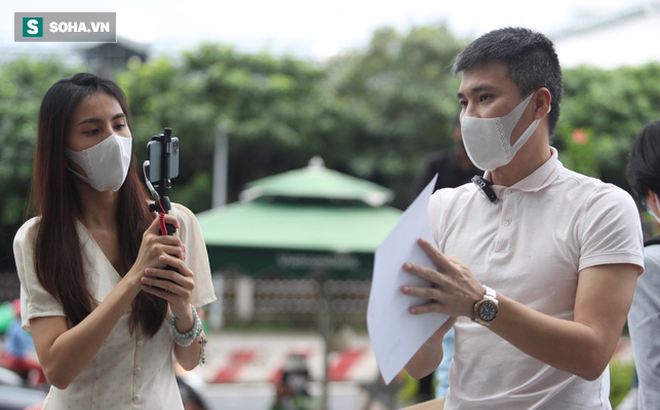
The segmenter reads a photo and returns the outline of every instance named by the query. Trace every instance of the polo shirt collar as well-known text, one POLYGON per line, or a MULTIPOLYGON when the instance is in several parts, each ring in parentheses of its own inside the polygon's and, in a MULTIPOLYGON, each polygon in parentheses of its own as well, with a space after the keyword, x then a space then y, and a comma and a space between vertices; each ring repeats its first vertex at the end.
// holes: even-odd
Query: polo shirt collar
MULTIPOLYGON (((552 153, 550 158, 546 162, 525 178, 509 188, 514 190, 526 192, 536 192, 544 188, 554 181, 559 174, 559 172, 563 166, 558 159, 558 152, 554 147, 550 147, 552 153)), ((492 185, 495 192, 499 197, 502 190, 507 187, 496 185, 492 185)), ((484 179, 491 180, 490 171, 486 171, 484 175, 484 179)))

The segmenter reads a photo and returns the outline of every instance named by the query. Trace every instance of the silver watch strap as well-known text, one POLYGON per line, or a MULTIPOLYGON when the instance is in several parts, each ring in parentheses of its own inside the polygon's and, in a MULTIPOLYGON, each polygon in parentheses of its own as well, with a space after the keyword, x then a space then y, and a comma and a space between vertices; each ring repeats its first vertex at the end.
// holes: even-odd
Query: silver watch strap
POLYGON ((497 295, 494 289, 493 289, 486 285, 482 285, 482 286, 485 290, 485 297, 491 298, 495 300, 497 300, 497 295))

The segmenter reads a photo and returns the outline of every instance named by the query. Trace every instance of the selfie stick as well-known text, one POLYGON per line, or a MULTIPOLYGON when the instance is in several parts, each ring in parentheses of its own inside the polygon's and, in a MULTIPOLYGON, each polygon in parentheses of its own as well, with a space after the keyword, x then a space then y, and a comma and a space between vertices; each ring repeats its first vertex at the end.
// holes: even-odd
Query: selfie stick
MULTIPOLYGON (((164 127, 164 133, 152 137, 152 141, 159 141, 162 148, 160 161, 161 167, 161 171, 160 180, 153 185, 149 179, 146 169, 150 164, 149 160, 144 161, 143 166, 143 171, 147 187, 151 196, 154 201, 149 207, 151 212, 158 212, 161 216, 161 221, 164 215, 168 213, 171 209, 171 203, 169 197, 166 195, 171 189, 170 168, 171 144, 172 129, 168 127, 164 127)), ((172 235, 176 230, 173 225, 168 224, 161 223, 161 234, 166 235, 172 235)))

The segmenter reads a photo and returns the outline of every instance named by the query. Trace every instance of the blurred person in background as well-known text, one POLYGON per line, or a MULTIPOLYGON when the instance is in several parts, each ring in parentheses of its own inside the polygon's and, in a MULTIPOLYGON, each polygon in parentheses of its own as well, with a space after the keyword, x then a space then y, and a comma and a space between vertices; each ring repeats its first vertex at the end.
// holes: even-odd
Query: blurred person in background
POLYGON ((0 365, 13 371, 27 381, 30 386, 35 387, 45 384, 46 380, 40 365, 35 355, 34 348, 34 344, 31 335, 21 328, 21 318, 20 299, 14 299, 11 304, 15 315, 5 335, 5 339, 4 350, 0 356, 0 365))
POLYGON ((274 402, 269 410, 315 410, 320 409, 320 403, 318 398, 312 396, 308 391, 310 379, 310 376, 305 357, 298 355, 291 355, 288 358, 281 376, 276 385, 276 393, 274 402))
MULTIPOLYGON (((645 242, 644 253, 645 272, 637 282, 635 293, 628 317, 628 326, 633 350, 637 380, 638 410, 660 409, 660 235, 645 242)), ((642 201, 644 209, 660 224, 660 121, 654 121, 647 124, 636 137, 629 158, 628 169, 628 181, 635 196, 642 201)))
POLYGON ((129 127, 130 114, 123 91, 113 82, 91 74, 81 73, 59 81, 48 90, 41 103, 32 184, 36 216, 25 222, 14 237, 14 255, 21 286, 22 328, 32 333, 37 354, 51 387, 43 406, 44 410, 79 409, 183 409, 182 399, 176 384, 172 356, 188 371, 204 361, 205 335, 196 309, 215 300, 206 250, 196 218, 187 208, 174 203, 170 215, 157 215, 149 211, 149 197, 138 176, 132 136, 129 127), (176 235, 166 235, 165 222, 177 228, 176 235))
POLYGON ((198 391, 199 385, 196 386, 192 383, 191 383, 189 378, 177 376, 176 378, 183 402, 184 410, 210 410, 210 409, 200 391, 198 391))
POLYGON ((436 174, 439 174, 433 192, 442 188, 454 188, 469 182, 473 176, 481 173, 479 169, 474 166, 466 152, 462 139, 460 120, 459 115, 456 115, 452 130, 451 136, 453 143, 452 147, 432 153, 427 157, 419 177, 417 185, 417 193, 421 192, 425 186, 429 183, 436 174))

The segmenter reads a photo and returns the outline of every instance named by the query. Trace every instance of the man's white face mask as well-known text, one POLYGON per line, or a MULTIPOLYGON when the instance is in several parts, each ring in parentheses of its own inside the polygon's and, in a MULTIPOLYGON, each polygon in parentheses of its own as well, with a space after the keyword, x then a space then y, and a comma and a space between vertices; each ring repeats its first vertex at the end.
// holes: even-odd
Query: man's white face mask
POLYGON ((132 138, 121 137, 113 134, 91 148, 78 152, 73 151, 65 147, 65 153, 72 161, 80 166, 88 176, 86 177, 82 175, 70 168, 69 170, 95 189, 101 192, 109 190, 118 191, 123 184, 127 176, 131 158, 132 148, 132 138))
MULTIPOLYGON (((660 217, 655 214, 647 203, 645 203, 645 208, 648 214, 649 213, 660 225, 660 217)), ((660 202, 657 195, 656 196, 655 191, 653 194, 656 201, 656 206, 660 206, 660 202)))
POLYGON ((518 151, 537 129, 541 119, 534 120, 513 145, 511 145, 511 134, 535 93, 532 93, 508 114, 502 117, 486 118, 480 118, 464 116, 461 123, 461 129, 463 141, 467 154, 475 166, 483 170, 491 171, 509 163, 518 151))

